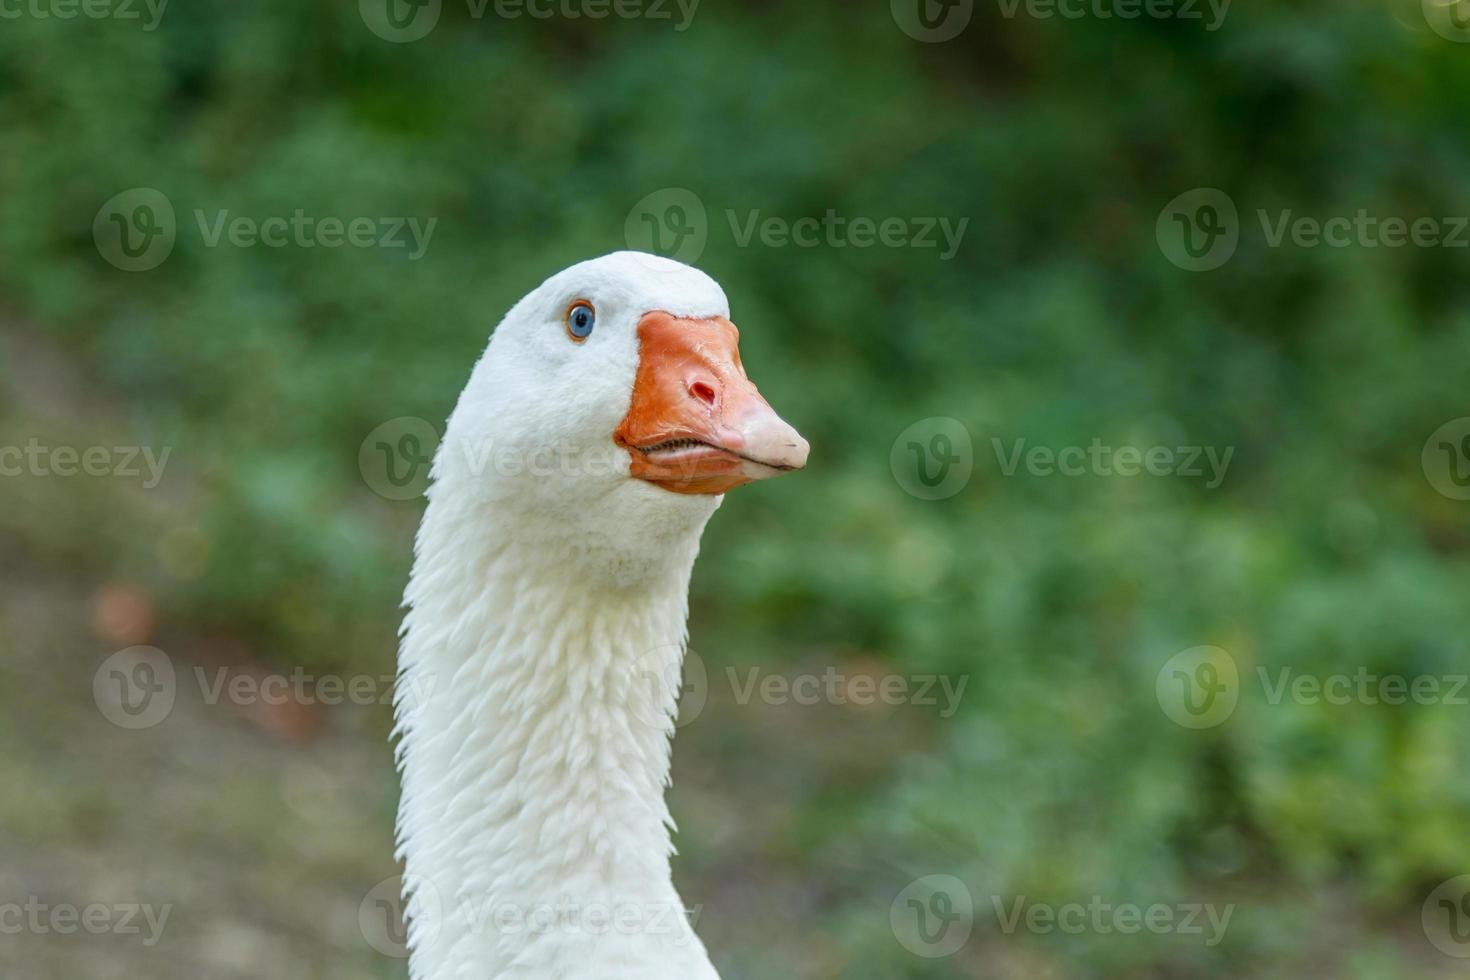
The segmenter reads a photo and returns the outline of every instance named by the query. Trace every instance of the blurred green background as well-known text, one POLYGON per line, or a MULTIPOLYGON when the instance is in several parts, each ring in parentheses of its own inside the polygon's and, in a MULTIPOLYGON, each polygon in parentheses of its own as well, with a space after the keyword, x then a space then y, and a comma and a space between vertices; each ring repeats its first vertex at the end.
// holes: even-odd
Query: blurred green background
POLYGON ((163 724, 119 730, 93 704, 92 674, 113 651, 142 642, 162 647, 180 669, 380 676, 392 672, 401 593, 422 503, 378 496, 358 468, 358 446, 382 422, 413 415, 441 426, 490 331, 511 303, 558 268, 621 247, 638 202, 672 187, 691 190, 705 210, 701 265, 726 287, 752 376, 815 447, 807 473, 733 494, 709 529, 693 585, 691 635, 711 674, 709 706, 675 741, 676 877, 726 978, 1422 978, 1466 975, 1430 942, 1420 908, 1439 882, 1470 871, 1470 706, 1271 702, 1257 674, 1453 676, 1467 671, 1470 504, 1437 490, 1420 461, 1429 434, 1469 411, 1470 253, 1450 247, 1271 247, 1256 215, 1446 217, 1470 213, 1470 48, 1434 32, 1417 2, 1239 2, 1216 31, 1200 20, 1036 17, 981 0, 967 29, 944 44, 916 41, 884 2, 704 0, 692 20, 475 17, 454 1, 423 40, 385 41, 350 0, 170 4, 158 21, 37 16, 32 3, 0 25, 0 445, 172 447, 164 478, 0 477, 0 900, 171 902, 167 934, 153 948, 127 936, 0 935, 0 973, 23 978, 391 978, 406 972, 363 941, 357 907, 372 885, 393 874, 390 709, 378 705, 241 712, 184 699, 163 724), (390 248, 208 247, 193 215, 291 216, 315 216, 437 219, 423 258, 390 248), (1004 474, 991 440, 1004 444, 1234 447, 1226 479, 1004 474), (725 668, 789 677, 826 672, 967 678, 961 707, 739 704, 725 668), (994 907, 1031 902, 1235 903, 1227 936, 1004 931, 994 907), (727 216, 822 217, 970 220, 959 249, 742 245, 727 216), (912 880, 954 874, 975 898, 974 935, 952 957, 918 957, 890 928, 890 903, 912 880), (1239 209, 1239 249, 1215 271, 1182 270, 1161 249, 1155 226, 1170 200, 1200 186, 1223 189, 1239 209), (1239 668, 1239 707, 1225 723, 1195 731, 1169 719, 1154 684, 1172 655, 1205 644, 1225 649, 1239 668), (122 272, 98 253, 92 221, 115 194, 157 188, 177 211, 177 245, 156 269, 122 272), (973 441, 973 477, 947 500, 918 499, 889 460, 900 433, 933 417, 957 419, 973 441))

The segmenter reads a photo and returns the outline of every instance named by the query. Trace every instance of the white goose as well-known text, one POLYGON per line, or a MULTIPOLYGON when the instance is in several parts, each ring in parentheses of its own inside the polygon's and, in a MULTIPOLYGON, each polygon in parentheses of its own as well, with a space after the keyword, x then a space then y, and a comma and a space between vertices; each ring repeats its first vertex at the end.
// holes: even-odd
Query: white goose
POLYGON ((405 603, 397 716, 403 791, 399 814, 412 980, 719 980, 671 882, 671 822, 665 800, 679 671, 686 637, 687 590, 702 531, 727 489, 805 466, 809 445, 762 400, 741 364, 726 298, 718 284, 697 269, 653 256, 625 251, 579 264, 552 277, 518 303, 498 326, 449 420, 435 464, 405 603))

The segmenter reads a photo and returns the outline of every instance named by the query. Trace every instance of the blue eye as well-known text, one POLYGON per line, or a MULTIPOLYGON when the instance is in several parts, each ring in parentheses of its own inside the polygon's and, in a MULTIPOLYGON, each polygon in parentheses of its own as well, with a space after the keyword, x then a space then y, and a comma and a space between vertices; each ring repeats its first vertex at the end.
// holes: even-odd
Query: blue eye
POLYGON ((568 332, 574 340, 580 341, 586 339, 594 328, 596 317, 595 311, 591 304, 585 301, 578 301, 569 309, 566 320, 568 332))

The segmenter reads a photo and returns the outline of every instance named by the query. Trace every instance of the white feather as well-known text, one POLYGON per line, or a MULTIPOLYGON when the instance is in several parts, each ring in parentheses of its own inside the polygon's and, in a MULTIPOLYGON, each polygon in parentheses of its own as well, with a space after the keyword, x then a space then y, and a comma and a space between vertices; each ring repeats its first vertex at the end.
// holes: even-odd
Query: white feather
POLYGON ((688 584, 702 529, 722 498, 671 493, 628 476, 629 459, 610 436, 628 410, 638 358, 637 321, 651 309, 692 317, 729 316, 720 286, 698 270, 653 256, 619 252, 555 274, 515 306, 497 328, 450 418, 438 455, 405 599, 396 717, 403 790, 398 823, 399 852, 406 865, 412 980, 719 980, 670 880, 671 823, 665 802, 678 674, 686 637, 688 584), (567 306, 576 299, 589 299, 597 310, 596 328, 584 344, 570 343, 562 323, 567 306))

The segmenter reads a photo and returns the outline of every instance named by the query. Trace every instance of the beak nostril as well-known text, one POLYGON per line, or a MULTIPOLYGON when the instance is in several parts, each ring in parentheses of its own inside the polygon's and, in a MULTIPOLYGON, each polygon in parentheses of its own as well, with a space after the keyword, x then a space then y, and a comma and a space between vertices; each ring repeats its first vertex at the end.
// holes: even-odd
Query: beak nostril
POLYGON ((717 399, 716 391, 712 386, 703 381, 696 380, 689 383, 689 393, 707 405, 713 407, 717 399))

